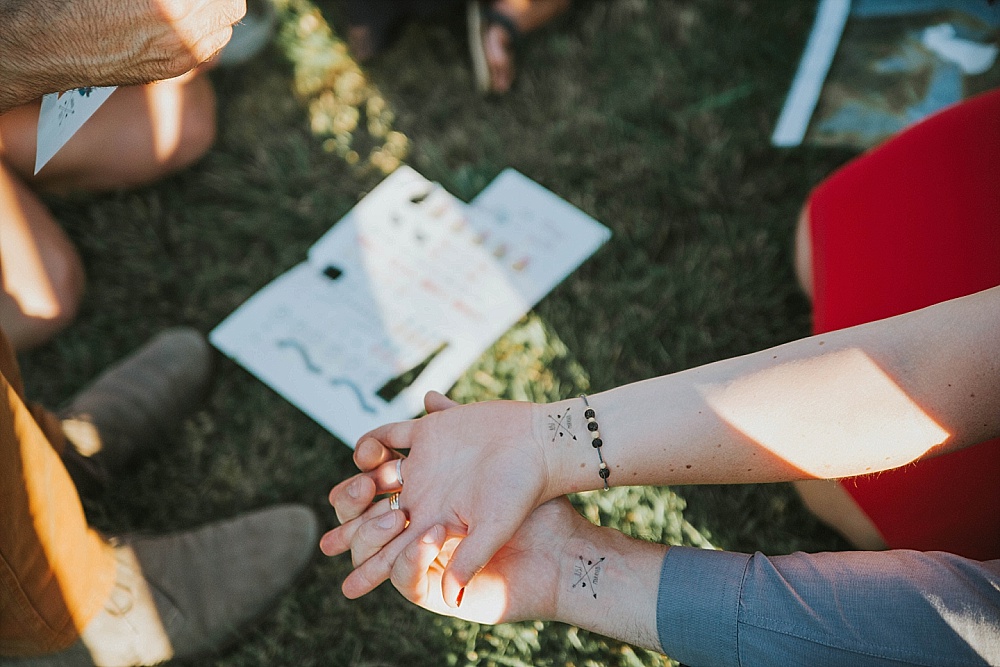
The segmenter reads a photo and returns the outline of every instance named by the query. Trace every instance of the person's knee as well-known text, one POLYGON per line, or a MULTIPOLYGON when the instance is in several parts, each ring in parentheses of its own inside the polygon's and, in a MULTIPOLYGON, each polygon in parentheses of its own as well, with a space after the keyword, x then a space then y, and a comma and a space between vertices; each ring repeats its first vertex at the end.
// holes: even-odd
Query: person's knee
POLYGON ((13 348, 18 351, 28 350, 43 344, 71 323, 78 313, 84 290, 85 274, 81 260, 74 251, 47 254, 45 261, 45 280, 28 286, 4 285, 5 294, 0 295, 0 321, 13 348))
POLYGON ((800 287, 811 301, 814 296, 812 252, 812 248, 808 202, 802 209, 799 216, 795 233, 794 252, 795 273, 800 287))
POLYGON ((75 319, 83 296, 85 281, 85 273, 81 259, 74 249, 50 255, 46 260, 46 267, 49 280, 49 296, 36 305, 36 312, 30 314, 45 321, 44 327, 54 332, 62 329, 75 319))
POLYGON ((185 168, 198 161, 210 150, 216 139, 216 101, 212 85, 206 76, 199 76, 184 86, 181 93, 180 134, 176 148, 169 157, 164 165, 166 172, 172 172, 185 168))
POLYGON ((191 165, 204 156, 214 143, 216 135, 216 107, 214 91, 210 82, 206 76, 194 73, 179 79, 150 84, 142 88, 149 114, 148 127, 143 131, 150 133, 150 150, 134 163, 134 168, 123 183, 117 183, 118 187, 131 187, 149 184, 191 165))

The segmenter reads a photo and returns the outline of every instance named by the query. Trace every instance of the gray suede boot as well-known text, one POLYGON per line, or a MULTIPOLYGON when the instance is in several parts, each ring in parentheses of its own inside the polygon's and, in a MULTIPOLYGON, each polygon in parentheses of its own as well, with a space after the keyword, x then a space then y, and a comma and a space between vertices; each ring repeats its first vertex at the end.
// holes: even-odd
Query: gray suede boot
POLYGON ((178 327, 162 332, 137 351, 108 369, 76 396, 59 414, 67 440, 64 462, 78 488, 85 493, 102 489, 111 475, 125 467, 143 453, 164 445, 177 431, 181 421, 198 407, 206 395, 212 374, 213 360, 211 349, 202 334, 192 328, 178 327))
POLYGON ((217 650, 237 639, 239 630, 263 612, 289 587, 317 550, 318 530, 315 514, 305 506, 285 505, 255 512, 230 520, 211 524, 196 530, 159 537, 122 540, 115 548, 118 565, 117 579, 103 609, 87 625, 78 641, 67 650, 45 656, 17 659, 0 657, 2 667, 126 667, 153 665, 174 658, 189 658, 217 650))

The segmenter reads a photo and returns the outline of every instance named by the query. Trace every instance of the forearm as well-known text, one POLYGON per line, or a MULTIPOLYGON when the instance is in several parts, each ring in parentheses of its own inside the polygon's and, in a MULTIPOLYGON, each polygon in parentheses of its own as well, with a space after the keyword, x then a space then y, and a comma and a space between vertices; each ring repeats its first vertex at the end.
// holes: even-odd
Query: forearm
POLYGON ((585 526, 579 529, 560 554, 559 582, 556 611, 552 619, 579 627, 638 646, 660 652, 656 623, 657 583, 664 555, 669 547, 630 538, 613 529, 594 526, 584 520, 585 526))
MULTIPOLYGON (((750 483, 853 476, 897 467, 921 458, 970 445, 1000 435, 1000 293, 1000 287, 890 319, 799 340, 778 347, 603 392, 588 398, 595 411, 612 484, 750 483)), ((589 444, 580 398, 538 407, 536 421, 550 467, 550 495, 599 488, 598 457, 589 444), (546 427, 558 418, 565 425, 567 412, 575 421, 567 437, 555 437, 546 427)))

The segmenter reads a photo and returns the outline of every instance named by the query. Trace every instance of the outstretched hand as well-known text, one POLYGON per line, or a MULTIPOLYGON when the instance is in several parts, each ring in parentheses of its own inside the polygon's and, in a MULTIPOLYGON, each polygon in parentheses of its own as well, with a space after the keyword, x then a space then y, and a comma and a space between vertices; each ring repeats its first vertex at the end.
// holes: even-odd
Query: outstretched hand
POLYGON ((363 472, 335 486, 329 497, 343 525, 324 536, 321 546, 329 556, 349 550, 358 529, 370 519, 388 513, 388 501, 370 504, 376 494, 398 491, 401 511, 392 514, 401 528, 397 536, 372 553, 352 553, 356 569, 344 580, 343 591, 350 599, 362 596, 390 577, 399 556, 436 526, 440 526, 443 538, 462 538, 448 555, 446 563, 431 580, 440 583, 442 600, 450 607, 457 607, 465 588, 503 545, 507 544, 534 509, 544 501, 548 483, 547 464, 536 428, 535 405, 502 400, 461 406, 434 391, 425 396, 426 417, 383 426, 361 438, 354 459, 363 472), (408 449, 410 453, 399 468, 405 484, 398 479, 395 450, 408 449))

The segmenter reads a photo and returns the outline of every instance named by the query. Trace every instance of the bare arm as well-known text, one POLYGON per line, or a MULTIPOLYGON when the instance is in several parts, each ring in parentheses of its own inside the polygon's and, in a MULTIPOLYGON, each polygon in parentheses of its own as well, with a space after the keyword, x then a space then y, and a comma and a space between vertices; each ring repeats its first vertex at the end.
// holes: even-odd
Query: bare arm
MULTIPOLYGON (((841 477, 880 471, 1000 436, 1000 287, 900 316, 794 342, 757 353, 622 387, 589 397, 596 414, 612 485, 762 482, 841 477)), ((402 466, 405 479, 400 504, 410 512, 411 528, 348 576, 343 589, 352 597, 363 594, 385 579, 403 547, 432 525, 443 524, 452 535, 466 535, 443 578, 445 599, 454 605, 458 592, 540 503, 567 493, 603 487, 580 398, 545 405, 499 402, 453 406, 431 396, 425 418, 378 428, 367 437, 411 453, 402 466)), ((386 464, 368 473, 380 491, 397 490, 386 464)), ((335 487, 331 497, 335 503, 351 480, 335 487)))
MULTIPOLYGON (((1000 287, 896 317, 793 342, 768 350, 621 387, 588 398, 597 415, 613 484, 745 483, 845 477, 890 469, 930 456, 953 451, 1000 435, 1000 287)), ((596 454, 577 444, 587 433, 579 420, 572 431, 579 441, 563 437, 548 444, 554 471, 549 477, 552 487, 546 496, 599 487, 596 454)), ((551 414, 582 412, 582 400, 572 399, 540 408, 544 414, 536 420, 544 426, 551 414)))
MULTIPOLYGON (((591 525, 563 497, 537 507, 464 590, 457 608, 443 602, 441 580, 456 545, 441 526, 434 526, 406 547, 391 569, 391 582, 407 599, 434 612, 487 623, 532 619, 559 620, 671 656, 688 664, 790 664, 854 665, 876 661, 880 664, 995 664, 1000 654, 1000 639, 994 629, 1000 617, 1000 561, 980 563, 948 554, 905 551, 805 554, 771 557, 659 545, 629 538, 614 530, 591 525)), ((387 500, 372 504, 375 486, 364 484, 350 503, 341 498, 336 510, 341 518, 364 516, 351 524, 347 545, 337 544, 346 534, 328 533, 320 544, 326 551, 349 548, 356 563, 367 560, 400 534, 405 525, 405 512, 389 510, 387 500)), ((356 458, 363 471, 377 466, 392 454, 371 445, 356 458)))
POLYGON ((0 0, 0 113, 49 93, 85 86, 135 84, 170 78, 186 72, 213 55, 229 40, 232 25, 245 14, 245 0, 0 0))

